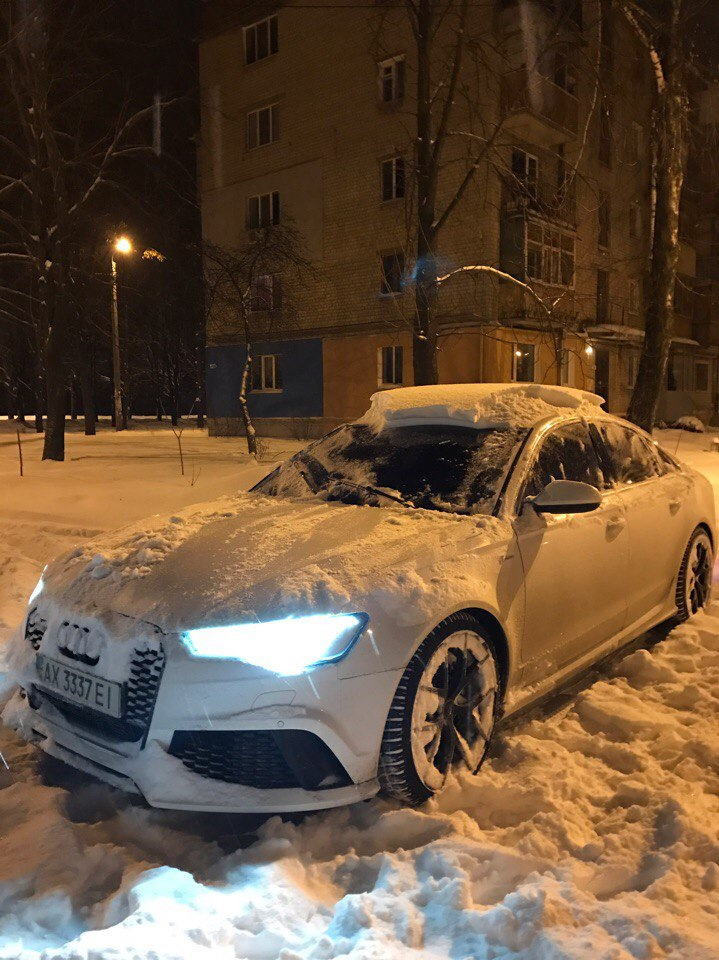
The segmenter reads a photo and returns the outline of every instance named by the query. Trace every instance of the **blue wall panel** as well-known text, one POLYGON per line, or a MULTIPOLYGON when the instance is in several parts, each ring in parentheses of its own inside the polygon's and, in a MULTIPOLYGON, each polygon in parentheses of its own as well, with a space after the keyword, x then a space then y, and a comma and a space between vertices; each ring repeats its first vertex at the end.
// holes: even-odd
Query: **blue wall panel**
MULTIPOLYGON (((253 355, 272 354, 279 357, 283 388, 281 393, 248 393, 248 406, 252 417, 319 417, 323 415, 323 382, 322 339, 308 339, 258 342, 253 345, 253 355)), ((239 394, 246 353, 244 345, 208 346, 207 353, 207 404, 209 417, 241 417, 239 394)))

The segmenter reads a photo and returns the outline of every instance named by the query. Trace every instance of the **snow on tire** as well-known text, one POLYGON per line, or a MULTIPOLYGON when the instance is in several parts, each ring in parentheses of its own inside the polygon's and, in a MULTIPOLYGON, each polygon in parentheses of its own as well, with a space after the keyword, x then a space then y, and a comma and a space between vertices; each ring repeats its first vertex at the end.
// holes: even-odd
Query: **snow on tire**
POLYGON ((469 614, 459 613, 450 616, 435 628, 422 643, 410 661, 398 686, 385 727, 380 753, 379 772, 380 782, 385 792, 409 804, 420 804, 442 790, 452 767, 461 766, 473 773, 478 771, 487 753, 499 702, 499 685, 497 665, 490 638, 484 628, 469 614))

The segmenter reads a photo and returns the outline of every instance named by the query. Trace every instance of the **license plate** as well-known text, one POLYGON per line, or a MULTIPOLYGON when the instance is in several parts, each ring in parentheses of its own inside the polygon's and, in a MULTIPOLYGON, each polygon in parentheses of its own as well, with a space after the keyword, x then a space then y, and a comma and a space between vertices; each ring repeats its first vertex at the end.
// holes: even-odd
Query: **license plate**
POLYGON ((83 705, 95 711, 118 718, 122 716, 122 684, 105 680, 67 666, 61 662, 39 654, 36 658, 36 671, 40 686, 75 704, 83 705))

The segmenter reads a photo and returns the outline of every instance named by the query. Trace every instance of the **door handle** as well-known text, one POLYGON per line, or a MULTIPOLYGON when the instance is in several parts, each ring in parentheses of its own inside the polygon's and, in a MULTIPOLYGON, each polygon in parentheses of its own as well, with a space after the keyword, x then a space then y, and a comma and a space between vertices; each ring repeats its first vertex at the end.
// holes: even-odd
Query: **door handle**
POLYGON ((677 497, 670 500, 669 503, 669 508, 671 513, 674 514, 680 509, 682 503, 681 499, 677 497))

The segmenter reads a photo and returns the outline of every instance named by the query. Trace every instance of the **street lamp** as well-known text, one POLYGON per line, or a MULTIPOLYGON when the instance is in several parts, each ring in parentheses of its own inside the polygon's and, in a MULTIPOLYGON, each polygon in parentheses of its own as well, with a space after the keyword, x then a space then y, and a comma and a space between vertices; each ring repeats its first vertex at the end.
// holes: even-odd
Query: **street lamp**
POLYGON ((122 397, 121 362, 118 304, 118 291, 116 254, 128 255, 133 252, 133 244, 128 236, 120 235, 114 242, 111 255, 112 277, 112 344, 115 427, 117 431, 127 428, 123 412, 122 397))

